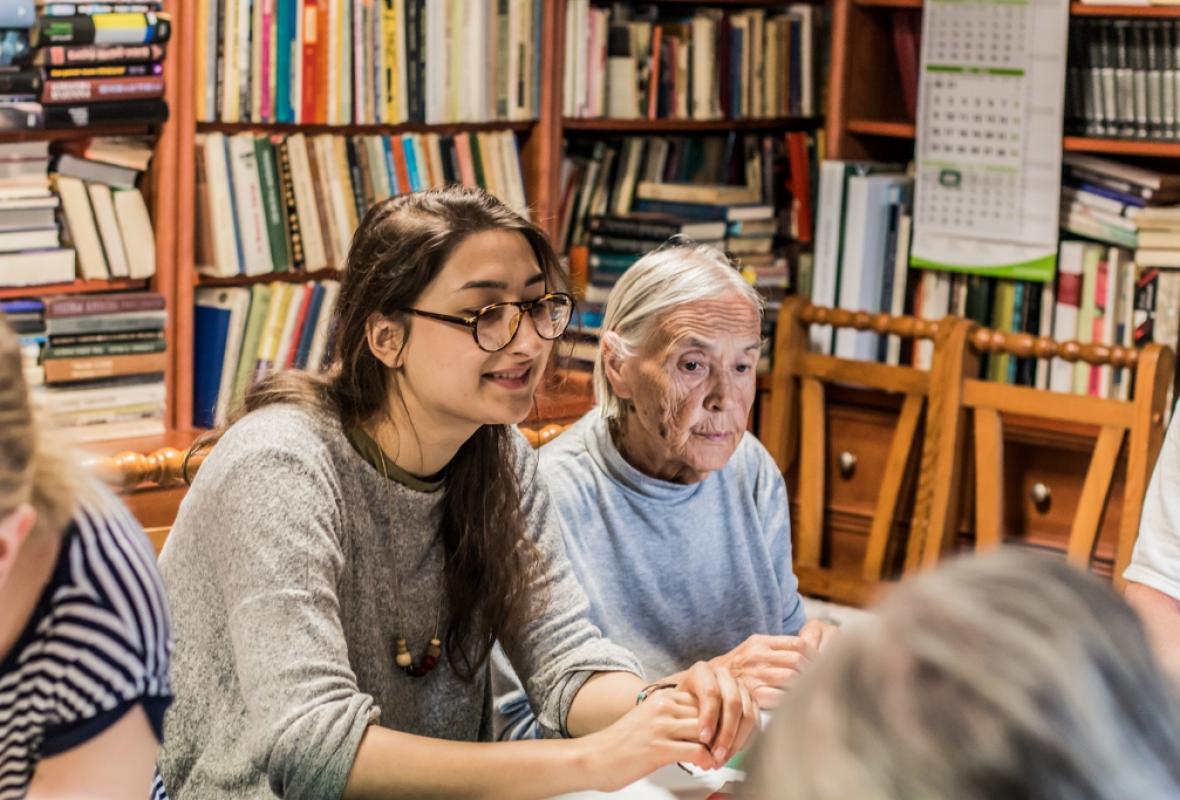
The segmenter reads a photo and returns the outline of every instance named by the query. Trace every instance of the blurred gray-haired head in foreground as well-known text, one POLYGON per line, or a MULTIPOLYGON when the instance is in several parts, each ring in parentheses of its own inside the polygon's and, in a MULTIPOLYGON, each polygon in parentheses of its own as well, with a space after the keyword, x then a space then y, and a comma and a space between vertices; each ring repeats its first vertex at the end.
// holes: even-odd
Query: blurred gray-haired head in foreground
POLYGON ((914 800, 941 799, 1150 800, 1180 797, 1180 703, 1152 655, 1137 617, 1107 585, 1062 561, 1013 549, 957 562, 899 585, 880 604, 878 621, 844 634, 791 690, 751 758, 745 797, 761 800, 914 800))

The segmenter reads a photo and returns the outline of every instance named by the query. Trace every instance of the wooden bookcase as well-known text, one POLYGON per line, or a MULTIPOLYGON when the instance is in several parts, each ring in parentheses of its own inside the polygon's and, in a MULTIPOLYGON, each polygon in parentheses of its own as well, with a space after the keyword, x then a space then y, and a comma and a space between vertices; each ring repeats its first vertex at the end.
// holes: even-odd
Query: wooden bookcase
MULTIPOLYGON (((892 35, 892 16, 899 13, 922 14, 922 0, 832 0, 831 49, 824 157, 835 159, 865 159, 906 163, 914 158, 915 121, 906 117, 892 35)), ((1007 533, 1029 545, 1057 547, 1068 537, 1071 517, 1084 482, 1097 428, 1078 424, 1055 423, 1005 415, 1003 494, 1009 499, 1002 522, 1007 533), (1053 502, 1039 504, 1032 495, 1047 489, 1053 502)), ((876 463, 887 450, 897 416, 894 398, 850 392, 835 397, 827 414, 835 452, 843 447, 863 464, 876 463)), ((852 564, 864 551, 876 489, 872 469, 852 479, 844 479, 835 463, 827 465, 834 560, 852 564)), ((1102 154, 1110 157, 1167 159, 1180 157, 1180 143, 1064 136, 1062 150, 1102 154)), ((1095 571, 1108 575, 1116 550, 1123 472, 1120 467, 1095 551, 1095 571)), ((1070 3, 1071 16, 1180 18, 1180 6, 1104 6, 1070 3)), ((965 542, 971 535, 971 507, 963 502, 960 535, 965 542)))
MULTIPOLYGON (((826 157, 840 159, 875 158, 885 160, 908 160, 912 157, 915 132, 914 120, 905 118, 898 83, 898 73, 891 36, 890 16, 897 11, 921 14, 922 0, 833 0, 833 10, 826 157)), ((1127 140, 1067 135, 1062 142, 1064 151, 1096 153, 1114 157, 1180 158, 1180 142, 1127 140)), ((1071 2, 1070 16, 1180 19, 1180 6, 1163 6, 1090 5, 1071 2)))
MULTIPOLYGON (((24 141, 54 141, 109 136, 142 136, 154 139, 154 157, 140 184, 153 223, 157 273, 149 280, 112 279, 102 280, 76 280, 70 283, 0 288, 0 299, 68 294, 84 294, 149 288, 164 295, 168 317, 165 332, 167 350, 172 356, 165 374, 170 410, 177 383, 177 367, 176 360, 178 323, 184 315, 177 306, 175 289, 178 276, 176 222, 179 211, 175 176, 181 167, 178 157, 177 137, 183 105, 180 74, 186 63, 191 61, 191 43, 182 33, 174 30, 164 62, 165 99, 169 107, 169 119, 161 125, 121 126, 98 126, 75 129, 45 130, 14 133, 0 132, 0 143, 24 141)), ((104 443, 83 446, 88 451, 113 453, 122 450, 155 444, 157 440, 153 438, 104 443)), ((184 0, 164 0, 163 8, 176 21, 187 4, 184 0)), ((166 426, 173 426, 167 411, 165 419, 166 426)), ((171 432, 164 439, 172 440, 171 432)))
MULTIPOLYGON (((604 135, 723 132, 736 129, 746 131, 781 131, 816 128, 821 120, 792 118, 749 119, 737 121, 566 119, 561 118, 566 0, 545 0, 541 49, 540 114, 533 121, 427 125, 419 124, 350 126, 200 123, 195 120, 195 48, 193 38, 183 34, 194 27, 196 12, 193 3, 180 3, 176 13, 178 37, 185 44, 171 55, 178 61, 177 88, 180 97, 173 108, 174 184, 174 220, 171 260, 173 275, 173 382, 170 386, 169 408, 172 437, 192 429, 193 349, 193 297, 197 286, 239 286, 276 280, 300 281, 336 276, 336 271, 276 273, 259 276, 212 279, 197 275, 194 259, 195 232, 195 134, 215 131, 230 134, 244 131, 358 134, 422 132, 446 133, 511 129, 520 136, 522 169, 534 220, 555 236, 558 218, 559 182, 565 134, 604 135)), ((785 6, 784 0, 714 0, 704 3, 671 3, 675 5, 737 8, 785 6)), ((565 408, 569 403, 557 402, 554 407, 565 408)))

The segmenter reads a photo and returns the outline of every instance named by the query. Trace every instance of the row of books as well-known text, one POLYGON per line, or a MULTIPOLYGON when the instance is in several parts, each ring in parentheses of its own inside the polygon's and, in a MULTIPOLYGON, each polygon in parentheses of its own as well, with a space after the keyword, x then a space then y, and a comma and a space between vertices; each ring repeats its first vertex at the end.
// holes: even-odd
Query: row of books
POLYGON ((1097 157, 1066 153, 1064 160, 1061 226, 1071 233, 1133 250, 1137 264, 1150 267, 1180 267, 1180 175, 1097 157))
POLYGON ((566 18, 566 46, 564 65, 564 116, 579 117, 713 119, 800 116, 812 116, 820 106, 819 76, 825 73, 820 63, 825 26, 822 6, 806 3, 789 4, 781 13, 759 8, 733 12, 705 9, 686 14, 660 14, 654 5, 637 9, 620 3, 608 8, 593 7, 589 0, 570 0, 566 18))
POLYGON ((243 287, 198 289, 196 296, 194 370, 194 424, 209 428, 225 421, 226 416, 253 383, 273 371, 290 368, 320 371, 326 368, 332 350, 333 314, 340 287, 334 279, 301 283, 276 282, 243 287))
POLYGON ((41 3, 34 7, 33 0, 9 0, 0 11, 0 131, 83 127, 105 124, 153 124, 168 118, 164 92, 163 61, 172 26, 168 14, 161 12, 162 2, 101 4, 41 3), (9 27, 20 20, 29 23, 23 27, 9 27))
POLYGON ((567 149, 560 176, 559 243, 563 250, 588 243, 591 219, 604 215, 624 216, 634 211, 655 212, 678 218, 714 220, 739 219, 731 216, 731 207, 756 205, 771 207, 785 237, 810 242, 816 137, 799 131, 779 137, 731 134, 718 136, 654 136, 574 140, 567 149))
POLYGON ((1174 139, 1180 137, 1180 110, 1176 107, 1180 84, 1180 19, 1074 18, 1070 23, 1065 122, 1067 131, 1083 135, 1141 139, 1174 139))
POLYGON ((349 244, 356 226, 373 203, 398 194, 457 183, 484 188, 527 217, 528 211, 515 136, 510 130, 442 135, 432 133, 393 135, 273 135, 205 133, 197 136, 198 241, 196 258, 199 272, 216 277, 344 267, 349 244))
POLYGON ((545 3, 540 0, 501 0, 497 3, 438 0, 195 0, 197 120, 230 122, 251 121, 302 124, 382 124, 534 119, 539 111, 540 59, 545 3))
POLYGON ((166 315, 164 297, 152 292, 131 292, 0 301, 0 310, 21 338, 24 372, 33 390, 34 402, 41 407, 68 441, 88 442, 163 434, 164 428, 166 349, 164 334, 166 315))
MULTIPOLYGON (((1056 282, 1041 284, 909 268, 909 252, 912 211, 912 178, 896 165, 831 160, 822 163, 814 261, 810 275, 798 275, 799 292, 808 294, 815 304, 936 319, 952 313, 1000 330, 1030 333, 1086 343, 1138 345, 1153 341, 1175 347, 1180 333, 1180 274, 1137 263, 1134 250, 1104 243, 1068 239, 1062 242, 1056 282)), ((1128 390, 1117 371, 1081 365, 997 356, 987 360, 983 374, 990 379, 1060 391, 1109 397, 1125 396, 1128 390)), ((845 358, 929 367, 934 345, 926 340, 908 348, 897 337, 812 326, 812 349, 845 358)), ((1107 188, 1092 182, 1099 174, 1087 172, 1088 160, 1073 161, 1070 154, 1065 196, 1076 198, 1082 193, 1104 200, 1107 188), (1091 183, 1077 183, 1084 174, 1091 183)))
POLYGON ((146 279, 155 274, 155 252, 150 243, 154 242, 152 223, 143 197, 135 185, 153 156, 149 145, 137 139, 97 139, 56 142, 52 154, 49 142, 0 142, 0 286, 23 286, 70 282, 76 278, 105 280, 111 278, 146 279))
MULTIPOLYGON (((1042 284, 923 270, 917 273, 910 312, 928 319, 939 319, 947 313, 967 317, 994 329, 1048 336, 1057 340, 1139 347, 1152 341, 1175 348, 1180 331, 1180 273, 1136 265, 1129 250, 1094 242, 1067 240, 1061 243, 1056 281, 1042 284)), ((981 367, 981 378, 1061 392, 1126 400, 1132 393, 1128 371, 1076 362, 1000 356, 987 357, 981 367)), ((932 346, 927 342, 914 360, 921 367, 929 368, 932 346)))

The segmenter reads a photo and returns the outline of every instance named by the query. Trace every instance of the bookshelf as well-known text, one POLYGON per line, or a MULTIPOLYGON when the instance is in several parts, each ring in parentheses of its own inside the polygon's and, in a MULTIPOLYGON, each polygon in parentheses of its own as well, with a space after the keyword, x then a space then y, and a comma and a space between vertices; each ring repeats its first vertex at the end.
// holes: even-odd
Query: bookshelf
MULTIPOLYGON (((822 123, 822 116, 732 120, 638 119, 565 119, 561 115, 567 2, 546 0, 539 48, 539 113, 534 120, 438 124, 407 123, 394 125, 302 125, 256 122, 205 122, 196 120, 196 82, 204 71, 195 62, 200 49, 193 37, 186 37, 178 53, 178 91, 183 100, 173 113, 177 211, 173 234, 173 302, 178 312, 175 318, 173 369, 175 383, 170 392, 170 428, 181 432, 193 428, 193 388, 194 306, 196 289, 211 287, 240 287, 275 281, 296 282, 340 278, 339 270, 302 271, 219 278, 198 275, 195 260, 197 230, 193 210, 196 206, 195 161, 197 135, 215 133, 230 135, 241 133, 278 134, 393 135, 411 133, 452 134, 508 130, 517 135, 523 176, 533 218, 553 236, 557 233, 560 200, 559 183, 566 136, 584 137, 676 133, 760 132, 815 131, 822 123)), ((722 0, 705 3, 659 3, 682 10, 705 6, 724 9, 773 8, 788 5, 781 0, 722 0)), ((197 30, 199 13, 195 3, 186 3, 176 10, 178 30, 197 30)))
MULTIPOLYGON (((49 297, 68 294, 85 294, 150 289, 164 296, 167 319, 164 335, 167 351, 171 355, 164 375, 170 404, 175 391, 176 377, 175 359, 178 323, 184 315, 176 305, 174 290, 177 278, 175 222, 178 211, 178 199, 173 178, 179 168, 177 143, 178 115, 181 109, 180 77, 185 59, 186 36, 172 36, 167 56, 163 61, 164 99, 170 111, 168 120, 158 125, 95 125, 86 127, 15 132, 0 131, 0 143, 39 141, 58 142, 99 137, 140 137, 154 141, 152 160, 138 187, 142 193, 152 221, 156 267, 154 276, 146 280, 115 278, 100 280, 76 280, 66 283, 0 288, 0 300, 49 297)), ((163 445, 175 435, 170 431, 164 438, 152 437, 79 445, 83 450, 102 454, 110 454, 126 449, 154 449, 163 445)), ((186 4, 183 0, 163 0, 163 10, 176 22, 186 4)), ((192 438, 187 434, 181 434, 181 438, 192 438)), ((165 418, 166 428, 171 421, 165 418)))

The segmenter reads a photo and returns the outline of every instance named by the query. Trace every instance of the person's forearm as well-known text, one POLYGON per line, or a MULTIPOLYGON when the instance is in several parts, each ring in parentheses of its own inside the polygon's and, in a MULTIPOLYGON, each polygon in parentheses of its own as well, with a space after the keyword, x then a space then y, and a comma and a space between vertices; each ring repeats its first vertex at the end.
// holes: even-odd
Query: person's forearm
POLYGON ((596 732, 612 724, 634 707, 638 693, 645 685, 644 681, 634 673, 618 671, 597 673, 587 680, 575 696, 567 715, 566 728, 571 736, 577 737, 596 732))
POLYGON ((573 740, 546 740, 494 743, 456 742, 413 735, 371 725, 363 737, 343 794, 344 800, 399 797, 428 798, 494 798, 508 800, 540 798, 596 787, 599 776, 593 775, 584 743, 573 740))
POLYGON ((1162 665, 1175 682, 1180 683, 1180 602, 1170 596, 1150 587, 1133 582, 1128 584, 1125 593, 1125 599, 1138 614, 1146 629, 1153 648, 1162 665))

